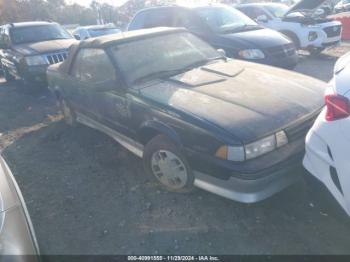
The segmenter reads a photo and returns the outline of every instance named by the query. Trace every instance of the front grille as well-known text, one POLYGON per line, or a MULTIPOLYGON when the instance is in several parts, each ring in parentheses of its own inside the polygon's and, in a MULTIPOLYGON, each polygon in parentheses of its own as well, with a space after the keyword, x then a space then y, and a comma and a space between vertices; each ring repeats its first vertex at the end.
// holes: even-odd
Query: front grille
POLYGON ((305 138, 308 132, 313 125, 318 116, 320 112, 319 110, 318 112, 313 115, 313 116, 305 120, 304 122, 296 124, 296 125, 286 128, 285 131, 287 135, 289 143, 290 142, 295 141, 301 138, 305 138))
POLYGON ((53 64, 54 64, 64 61, 67 57, 68 52, 66 51, 62 51, 60 52, 48 54, 46 56, 47 60, 50 65, 53 64))
POLYGON ((327 27, 323 29, 326 34, 327 34, 327 37, 335 37, 340 35, 341 33, 341 26, 339 25, 337 26, 335 26, 327 27))
POLYGON ((294 55, 296 52, 294 45, 292 44, 293 43, 289 44, 278 46, 267 48, 266 50, 269 55, 273 57, 279 58, 283 58, 294 55))

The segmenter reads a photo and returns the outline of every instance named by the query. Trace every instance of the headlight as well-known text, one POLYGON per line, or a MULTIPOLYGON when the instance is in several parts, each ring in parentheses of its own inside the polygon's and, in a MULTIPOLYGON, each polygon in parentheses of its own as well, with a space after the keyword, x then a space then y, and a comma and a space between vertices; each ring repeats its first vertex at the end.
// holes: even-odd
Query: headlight
POLYGON ((252 143, 245 146, 246 157, 247 161, 248 159, 252 159, 272 151, 276 148, 276 140, 274 135, 268 137, 252 143))
POLYGON ((257 59, 264 59, 265 57, 264 53, 261 50, 257 49, 245 49, 247 50, 242 50, 238 53, 241 58, 254 60, 257 59))
POLYGON ((241 162, 247 160, 253 159, 272 151, 287 144, 288 140, 287 136, 283 130, 272 135, 244 146, 223 146, 218 149, 216 153, 216 156, 223 159, 232 161, 241 162))
POLYGON ((25 57, 25 61, 27 65, 31 66, 42 65, 48 64, 46 59, 42 56, 38 55, 39 56, 31 56, 25 57))
POLYGON ((318 37, 318 36, 317 32, 311 31, 313 32, 309 32, 308 39, 309 41, 313 41, 317 39, 318 37))

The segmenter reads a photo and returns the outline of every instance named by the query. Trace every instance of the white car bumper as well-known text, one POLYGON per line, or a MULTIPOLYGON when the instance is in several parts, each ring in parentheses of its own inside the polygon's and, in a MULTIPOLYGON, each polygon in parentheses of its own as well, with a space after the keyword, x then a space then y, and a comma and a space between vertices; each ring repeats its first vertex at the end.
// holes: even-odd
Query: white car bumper
POLYGON ((340 128, 341 120, 330 122, 325 122, 325 110, 323 110, 306 137, 306 152, 303 163, 305 168, 315 177, 325 185, 337 201, 350 217, 350 163, 349 159, 350 151, 350 141, 345 138, 340 128))
POLYGON ((308 34, 304 35, 304 37, 307 41, 303 43, 302 44, 304 48, 312 47, 321 48, 327 48, 332 47, 338 45, 341 41, 341 23, 337 21, 331 21, 333 22, 323 23, 321 27, 311 28, 306 32, 308 34), (308 40, 308 35, 312 32, 316 32, 318 37, 315 40, 311 41, 308 40))

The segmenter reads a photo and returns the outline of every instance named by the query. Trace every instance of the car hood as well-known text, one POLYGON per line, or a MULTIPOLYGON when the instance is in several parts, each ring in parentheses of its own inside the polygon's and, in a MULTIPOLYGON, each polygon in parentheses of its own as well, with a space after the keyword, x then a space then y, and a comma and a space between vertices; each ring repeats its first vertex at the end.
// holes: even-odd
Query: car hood
POLYGON ((140 89, 140 94, 144 97, 180 112, 188 114, 204 120, 224 130, 234 137, 239 139, 243 143, 248 143, 282 129, 316 113, 324 105, 323 98, 325 83, 303 75, 272 67, 241 61, 230 60, 226 63, 220 62, 192 70, 164 81, 158 82, 140 89))
POLYGON ((327 1, 328 0, 302 0, 298 2, 289 9, 285 15, 286 16, 291 13, 301 10, 309 10, 311 11, 317 8, 323 4, 323 3, 327 1))
POLYGON ((240 46, 245 49, 250 48, 266 48, 278 46, 283 45, 290 43, 290 40, 278 32, 273 30, 263 28, 265 29, 252 30, 235 33, 228 34, 224 34, 220 35, 225 45, 232 46, 240 46))
POLYGON ((58 40, 52 40, 40 42, 33 43, 29 43, 17 45, 13 47, 14 50, 24 55, 36 55, 46 53, 54 52, 60 50, 67 49, 74 43, 78 41, 74 39, 60 39, 58 40))

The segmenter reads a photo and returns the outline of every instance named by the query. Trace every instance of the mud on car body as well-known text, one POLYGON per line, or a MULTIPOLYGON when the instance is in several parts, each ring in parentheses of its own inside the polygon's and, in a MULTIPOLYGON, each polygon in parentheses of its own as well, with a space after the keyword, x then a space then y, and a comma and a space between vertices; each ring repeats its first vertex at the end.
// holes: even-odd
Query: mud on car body
POLYGON ((61 104, 65 118, 70 125, 79 122, 108 134, 121 144, 143 159, 145 171, 168 189, 177 192, 189 191, 195 186, 236 201, 250 203, 262 200, 287 187, 298 179, 297 173, 292 171, 300 167, 304 149, 304 137, 323 104, 323 82, 288 71, 254 63, 227 59, 210 46, 184 29, 158 28, 127 32, 123 34, 86 40, 72 46, 67 61, 48 68, 49 88, 55 93, 61 104))
POLYGON ((0 36, 0 63, 4 76, 7 81, 11 81, 17 79, 21 80, 23 84, 29 84, 33 83, 42 84, 46 84, 46 71, 48 66, 62 61, 66 58, 68 49, 72 43, 76 41, 72 36, 59 25, 55 23, 45 22, 25 22, 21 23, 8 24, 1 27, 0 36))

